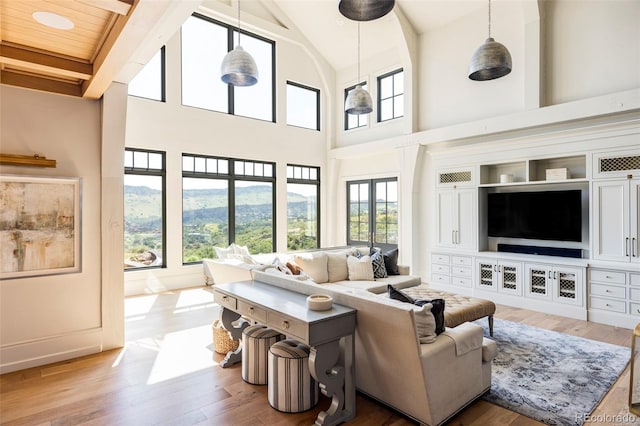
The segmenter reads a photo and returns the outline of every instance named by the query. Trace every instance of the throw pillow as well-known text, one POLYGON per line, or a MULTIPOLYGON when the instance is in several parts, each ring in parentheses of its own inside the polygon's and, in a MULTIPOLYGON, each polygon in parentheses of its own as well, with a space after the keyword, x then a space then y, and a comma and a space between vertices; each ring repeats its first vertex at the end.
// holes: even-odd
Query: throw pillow
POLYGON ((295 255, 294 258, 295 263, 316 283, 320 284, 328 282, 328 269, 327 267, 328 257, 326 253, 314 253, 316 254, 295 255))
POLYGON ((214 246, 214 250, 218 259, 225 259, 229 258, 229 255, 231 255, 235 254, 232 246, 227 247, 229 248, 215 247, 214 246))
POLYGON ((435 330, 438 335, 445 331, 445 320, 444 316, 445 304, 445 299, 436 299, 428 300, 422 299, 418 299, 414 301, 415 305, 421 306, 428 303, 432 304, 432 308, 431 311, 435 319, 436 324, 436 328, 435 330))
POLYGON ((293 275, 292 271, 284 264, 280 261, 280 259, 276 257, 272 263, 272 267, 279 271, 280 272, 286 275, 293 275))
POLYGON ((384 253, 383 254, 385 265, 386 270, 388 275, 400 275, 399 269, 397 264, 398 260, 398 248, 384 253))
POLYGON ((349 280, 353 281, 364 280, 373 281, 374 277, 372 264, 370 256, 363 256, 359 258, 350 255, 347 258, 348 276, 349 280))
POLYGON ((432 343, 436 340, 437 336, 435 332, 436 325, 434 316, 431 311, 432 305, 427 303, 414 310, 414 317, 417 335, 420 343, 432 343))
POLYGON ((328 281, 333 283, 334 282, 346 280, 349 278, 349 274, 347 264, 347 258, 346 254, 342 253, 327 253, 328 261, 327 265, 328 273, 328 281))
POLYGON ((299 266, 294 263, 290 262, 286 262, 286 265, 293 275, 300 275, 302 270, 299 266))
POLYGON ((445 306, 445 299, 439 299, 428 300, 424 299, 414 299, 410 296, 400 290, 396 289, 392 286, 388 284, 387 291, 389 298, 407 303, 411 303, 418 306, 422 306, 426 304, 432 304, 431 312, 435 320, 435 333, 438 335, 445 331, 445 320, 444 316, 445 306))
POLYGON ((387 271, 385 265, 384 258, 382 254, 381 249, 377 248, 372 248, 370 254, 372 262, 372 266, 374 278, 385 278, 388 276, 387 271))
POLYGON ((235 254, 243 256, 250 256, 250 253, 247 246, 242 246, 231 243, 233 244, 229 247, 231 248, 232 247, 235 254))

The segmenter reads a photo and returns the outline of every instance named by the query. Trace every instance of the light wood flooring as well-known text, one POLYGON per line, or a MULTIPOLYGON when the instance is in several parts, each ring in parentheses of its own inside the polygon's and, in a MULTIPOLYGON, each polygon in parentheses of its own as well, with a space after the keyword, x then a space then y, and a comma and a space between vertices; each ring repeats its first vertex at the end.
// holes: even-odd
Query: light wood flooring
MULTIPOLYGON (((235 425, 311 425, 319 411, 328 407, 328 399, 323 396, 317 408, 301 414, 284 414, 272 409, 267 403, 267 387, 247 384, 241 380, 240 364, 222 370, 217 363, 224 357, 213 352, 211 323, 219 314, 210 288, 195 288, 153 295, 130 297, 125 300, 126 322, 126 347, 95 355, 7 374, 0 376, 0 424, 9 425, 235 425)), ((631 330, 571 319, 498 305, 496 317, 619 345, 630 346, 631 330)), ((450 425, 502 426, 507 425, 540 425, 533 420, 484 401, 476 401, 450 421, 450 425)), ((413 421, 358 393, 357 402, 357 416, 349 425, 413 425, 413 421)), ((594 412, 594 416, 613 416, 626 414, 629 371, 628 367, 594 412)))

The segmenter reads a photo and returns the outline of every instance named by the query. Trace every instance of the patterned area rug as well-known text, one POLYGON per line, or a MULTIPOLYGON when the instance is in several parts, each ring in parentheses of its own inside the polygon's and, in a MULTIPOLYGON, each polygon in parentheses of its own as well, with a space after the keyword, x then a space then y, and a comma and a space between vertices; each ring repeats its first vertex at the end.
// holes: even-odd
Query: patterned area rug
MULTIPOLYGON (((586 416, 591 413, 623 371, 629 361, 630 349, 623 347, 586 339, 500 319, 495 319, 493 339, 498 343, 498 354, 492 363, 492 389, 483 399, 550 425, 582 425, 586 416)), ((485 320, 477 320, 476 324, 483 326, 488 338, 488 328, 485 320)))

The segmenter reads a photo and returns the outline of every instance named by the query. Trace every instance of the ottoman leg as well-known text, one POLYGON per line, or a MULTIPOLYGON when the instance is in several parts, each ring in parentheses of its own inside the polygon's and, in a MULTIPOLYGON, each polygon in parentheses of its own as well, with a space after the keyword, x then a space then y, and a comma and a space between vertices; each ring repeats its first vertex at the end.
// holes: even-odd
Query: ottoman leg
POLYGON ((493 315, 489 315, 488 318, 489 328, 490 336, 493 337, 493 327, 494 321, 493 315))

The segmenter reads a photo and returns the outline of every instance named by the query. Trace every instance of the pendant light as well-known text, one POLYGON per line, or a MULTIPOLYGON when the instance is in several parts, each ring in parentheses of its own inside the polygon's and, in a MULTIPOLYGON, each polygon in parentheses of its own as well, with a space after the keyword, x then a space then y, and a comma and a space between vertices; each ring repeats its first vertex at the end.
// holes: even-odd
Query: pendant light
POLYGON ((510 53, 504 45, 495 41, 491 36, 491 0, 489 0, 488 17, 488 37, 485 41, 474 53, 471 60, 469 71, 469 79, 477 81, 483 81, 490 80, 502 77, 510 73, 512 69, 512 62, 510 53))
POLYGON ((258 80, 258 69, 255 61, 249 53, 244 50, 240 44, 240 1, 238 0, 238 41, 236 47, 231 51, 227 53, 222 62, 221 67, 221 78, 223 82, 235 86, 250 86, 256 84, 258 80))
POLYGON ((390 12, 394 6, 395 0, 339 0, 339 11, 346 17, 352 20, 359 21, 368 21, 380 18, 390 12))
MULTIPOLYGON (((370 113, 373 109, 371 95, 359 84, 355 89, 348 93, 345 103, 345 111, 349 114, 361 115, 370 113)), ((360 78, 360 24, 358 21, 358 47, 357 70, 357 82, 360 78)))

